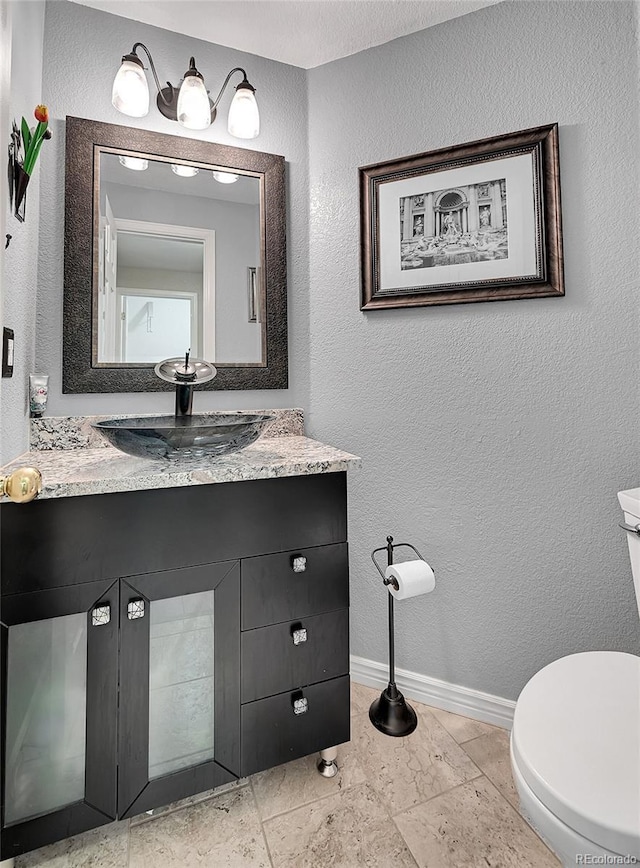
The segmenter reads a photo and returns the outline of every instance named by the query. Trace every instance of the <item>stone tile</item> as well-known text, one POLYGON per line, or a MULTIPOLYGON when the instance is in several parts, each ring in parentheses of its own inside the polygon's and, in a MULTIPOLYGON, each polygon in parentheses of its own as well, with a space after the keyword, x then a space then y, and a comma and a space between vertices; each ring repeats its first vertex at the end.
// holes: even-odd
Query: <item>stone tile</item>
POLYGON ((486 734, 493 732, 499 728, 489 724, 467 717, 429 706, 429 709, 436 718, 445 728, 459 744, 486 734))
POLYGON ((408 845, 420 868, 476 868, 481 865, 505 868, 555 868, 561 864, 486 778, 482 777, 456 788, 395 817, 396 824, 408 845))
POLYGON ((367 713, 372 702, 380 695, 381 690, 368 687, 351 681, 351 715, 367 713))
POLYGON ((406 868, 415 868, 416 863, 381 801, 373 789, 365 783, 264 822, 264 828, 274 868, 320 868, 360 866, 406 868))
POLYGON ((244 786, 208 800, 162 816, 152 822, 132 826, 130 836, 130 855, 129 868, 196 868, 202 866, 221 868, 269 868, 270 862, 251 788, 244 786))
POLYGON ((509 732, 498 729, 496 731, 479 737, 467 742, 463 746, 464 750, 504 796, 519 811, 519 798, 512 778, 509 748, 509 732))
POLYGON ((316 769, 318 753, 300 759, 265 771, 252 776, 251 781, 260 815, 265 819, 296 808, 366 781, 366 777, 350 742, 339 746, 337 762, 339 770, 334 778, 326 778, 320 775, 316 769))
POLYGON ((72 837, 16 858, 15 863, 16 868, 128 868, 128 843, 129 821, 110 824, 77 836, 72 837))
POLYGON ((150 812, 146 812, 131 818, 130 823, 133 826, 152 821, 161 816, 190 806, 215 797, 242 786, 247 786, 249 782, 249 778, 243 778, 220 786, 188 797, 184 799, 154 809, 150 812))
POLYGON ((433 797, 457 785, 480 775, 480 771, 461 748, 424 705, 414 705, 418 716, 418 729, 409 736, 401 738, 389 737, 376 730, 371 724, 366 714, 352 718, 352 741, 360 764, 364 770, 369 782, 387 805, 392 815, 433 797))

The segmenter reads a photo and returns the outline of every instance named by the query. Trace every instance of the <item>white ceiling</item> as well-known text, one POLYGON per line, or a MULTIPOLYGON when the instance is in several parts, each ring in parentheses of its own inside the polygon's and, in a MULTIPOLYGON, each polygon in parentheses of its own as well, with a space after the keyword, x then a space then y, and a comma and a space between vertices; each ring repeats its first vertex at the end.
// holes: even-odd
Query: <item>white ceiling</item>
POLYGON ((73 0, 78 3, 162 28, 307 69, 338 59, 494 4, 502 0, 73 0))

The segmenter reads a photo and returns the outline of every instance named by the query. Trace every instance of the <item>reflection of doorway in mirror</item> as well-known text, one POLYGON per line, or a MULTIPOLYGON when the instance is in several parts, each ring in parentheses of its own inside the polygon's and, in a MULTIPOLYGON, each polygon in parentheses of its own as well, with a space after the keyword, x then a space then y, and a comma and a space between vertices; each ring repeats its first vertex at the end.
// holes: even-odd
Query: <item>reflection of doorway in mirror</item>
POLYGON ((109 348, 115 347, 117 325, 116 292, 117 233, 114 216, 108 196, 105 199, 104 212, 100 216, 100 233, 98 283, 98 360, 109 360, 109 348))
MULTIPOLYGON (((126 219, 115 217, 113 221, 117 254, 115 269, 115 290, 99 322, 99 361, 140 364, 156 362, 163 358, 181 355, 189 347, 193 356, 213 360, 215 356, 215 231, 126 219)), ((105 263, 108 258, 106 246, 103 252, 105 263)))

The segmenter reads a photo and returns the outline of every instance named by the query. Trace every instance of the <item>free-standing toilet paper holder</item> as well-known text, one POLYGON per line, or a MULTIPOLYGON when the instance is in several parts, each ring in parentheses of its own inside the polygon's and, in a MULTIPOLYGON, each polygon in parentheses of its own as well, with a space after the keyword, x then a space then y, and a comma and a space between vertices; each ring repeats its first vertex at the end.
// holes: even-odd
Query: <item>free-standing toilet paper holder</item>
MULTIPOLYGON (((393 595, 388 592, 389 664, 389 682, 386 688, 370 707, 369 715, 372 725, 387 736, 400 737, 411 734, 417 728, 417 714, 407 702, 395 683, 394 601, 393 595)), ((375 549, 371 555, 372 560, 383 580, 385 586, 392 585, 398 589, 397 580, 387 577, 375 558, 376 553, 387 551, 387 566, 393 566, 393 553, 396 548, 405 547, 410 548, 420 560, 424 560, 413 544, 405 543, 394 544, 393 537, 389 534, 386 546, 375 549)))

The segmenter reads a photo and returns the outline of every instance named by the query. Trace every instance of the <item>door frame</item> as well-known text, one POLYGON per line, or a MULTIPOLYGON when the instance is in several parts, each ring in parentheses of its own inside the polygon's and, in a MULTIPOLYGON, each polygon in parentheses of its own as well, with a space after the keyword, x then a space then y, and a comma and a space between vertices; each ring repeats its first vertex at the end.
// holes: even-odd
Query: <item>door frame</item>
POLYGON ((136 234, 151 235, 201 241, 203 245, 202 323, 202 358, 209 361, 214 361, 215 357, 215 244, 215 230, 196 227, 188 227, 115 217, 114 224, 116 231, 116 240, 119 231, 136 234))
POLYGON ((125 299, 129 297, 149 297, 155 299, 161 296, 172 299, 186 300, 190 301, 190 323, 192 356, 205 358, 204 354, 200 355, 203 341, 201 336, 204 332, 199 329, 200 303, 199 294, 194 291, 181 291, 177 290, 167 291, 133 287, 117 286, 116 306, 120 313, 120 328, 116 335, 116 354, 120 362, 126 361, 123 357, 127 351, 127 321, 124 308, 125 299), (194 347, 193 338, 195 329, 197 342, 194 347))

